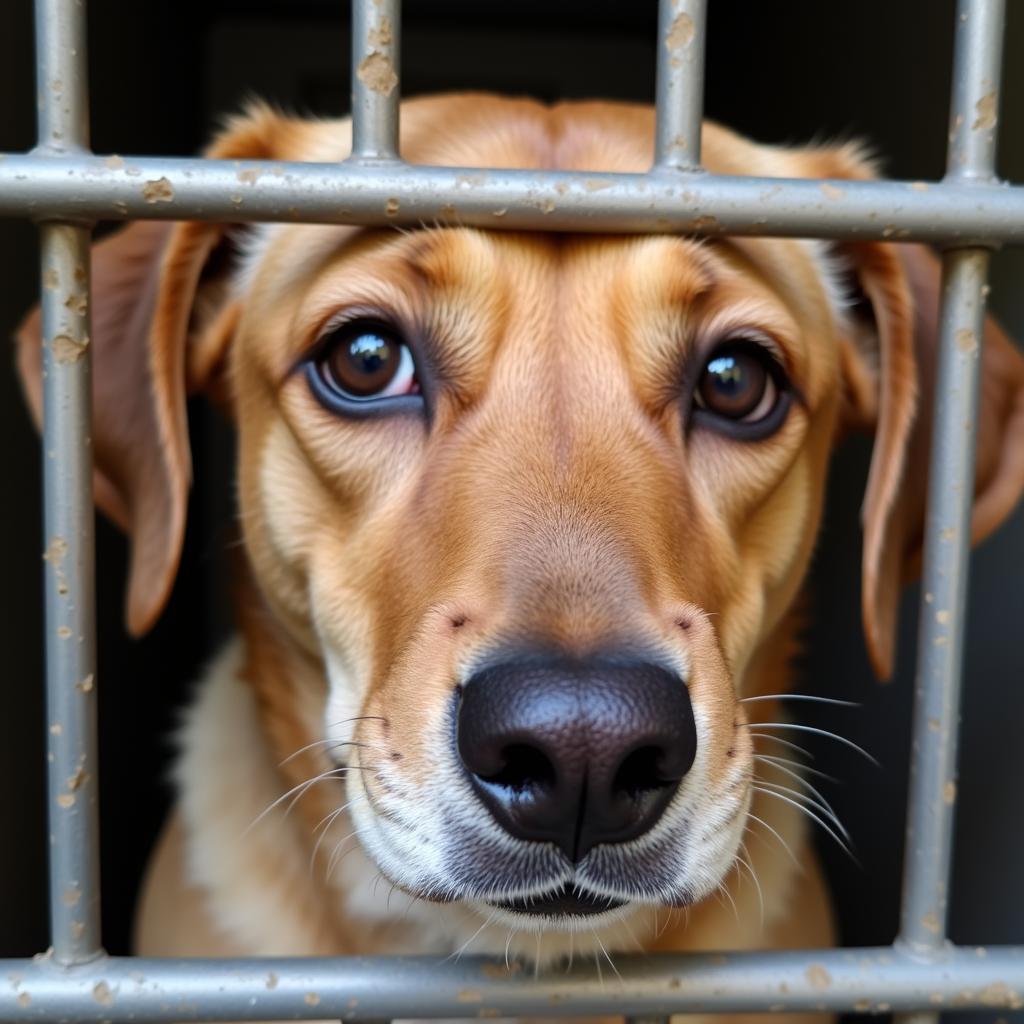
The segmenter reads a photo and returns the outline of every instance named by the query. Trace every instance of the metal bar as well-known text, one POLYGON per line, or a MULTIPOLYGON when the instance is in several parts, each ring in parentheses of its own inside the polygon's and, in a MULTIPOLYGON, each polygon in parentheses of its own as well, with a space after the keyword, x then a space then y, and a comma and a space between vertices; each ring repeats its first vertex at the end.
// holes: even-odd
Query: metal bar
POLYGON ((988 180, 993 177, 996 148, 1002 64, 1002 47, 1005 22, 1005 0, 958 0, 947 169, 947 177, 988 180))
POLYGON ((59 223, 42 226, 42 330, 44 393, 45 618, 48 737, 48 790, 51 941, 56 959, 70 964, 96 956, 100 949, 97 783, 94 586, 94 549, 92 503, 92 458, 90 430, 91 387, 88 310, 89 230, 59 223))
MULTIPOLYGON (((937 379, 919 627, 919 643, 900 941, 916 949, 934 949, 945 941, 956 783, 956 760, 974 473, 975 437, 980 361, 984 327, 985 289, 989 255, 985 248, 949 251, 944 258, 937 379)), ((951 180, 985 181, 993 175, 1004 0, 960 0, 958 6, 948 174, 951 180)))
POLYGON ((734 1012, 888 1012, 928 1008, 1009 1010, 1024 1007, 1024 948, 952 949, 927 958, 883 948, 720 954, 657 954, 616 958, 618 977, 601 979, 592 963, 541 973, 537 978, 499 961, 468 957, 455 962, 437 957, 315 958, 227 960, 111 958, 73 969, 56 969, 47 959, 0 961, 7 983, 0 987, 0 1021, 189 1021, 315 1019, 379 1019, 610 1015, 661 1017, 679 1013, 734 1012))
MULTIPOLYGON (((100 943, 96 722, 93 512, 92 508, 91 379, 89 298, 90 230, 79 225, 46 222, 41 227, 41 331, 44 403, 43 424, 45 533, 45 622, 48 735, 48 788, 51 939, 55 961, 68 965, 88 961, 102 953, 100 943)), ((88 147, 84 0, 39 0, 36 5, 37 85, 39 100, 39 152, 54 153, 57 164, 88 147)))
POLYGON ((703 112, 705 38, 706 30, 706 0, 660 0, 657 60, 655 150, 656 167, 683 170, 698 170, 701 158, 701 127, 703 112))
POLYGON ((36 75, 38 111, 38 146, 41 151, 61 152, 87 149, 89 132, 86 45, 85 3, 72 0, 35 0, 36 75))
POLYGON ((986 279, 989 255, 985 249, 951 251, 944 259, 940 345, 936 385, 937 411, 931 460, 920 621, 910 793, 905 851, 901 939, 917 948, 937 946, 944 942, 956 787, 956 758, 959 718, 960 685, 974 470, 974 451, 979 357, 985 311, 981 291, 986 279))
POLYGON ((371 166, 159 158, 83 157, 60 159, 20 155, 0 156, 0 217, 257 221, 417 225, 434 222, 491 228, 568 231, 679 233, 926 241, 962 245, 999 242, 1024 243, 1024 187, 980 184, 754 178, 711 175, 582 173, 413 166, 400 163, 371 166))
POLYGON ((400 40, 400 0, 352 0, 352 75, 351 79, 352 127, 352 158, 361 161, 383 161, 396 160, 399 154, 400 40))

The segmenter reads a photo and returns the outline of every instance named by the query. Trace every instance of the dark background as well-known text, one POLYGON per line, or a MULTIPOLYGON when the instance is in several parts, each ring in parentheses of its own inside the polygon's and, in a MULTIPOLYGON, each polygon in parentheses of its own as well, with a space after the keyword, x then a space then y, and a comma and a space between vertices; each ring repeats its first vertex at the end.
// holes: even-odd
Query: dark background
MULTIPOLYGON (((759 139, 784 143, 854 136, 873 142, 893 177, 934 180, 943 172, 953 19, 953 0, 792 1, 780 4, 712 0, 708 40, 707 114, 759 139)), ((347 107, 348 49, 346 5, 326 0, 91 0, 89 17, 93 147, 100 153, 189 155, 201 147, 221 116, 257 94, 300 112, 339 114, 347 107)), ((203 406, 192 408, 196 479, 182 572, 170 606, 157 629, 139 643, 126 638, 121 627, 125 544, 104 521, 98 533, 104 929, 110 951, 128 952, 131 905, 145 858, 167 805, 168 734, 192 682, 227 629, 222 586, 225 548, 232 534, 230 434, 203 406)), ((817 766, 844 781, 826 789, 854 837, 859 867, 823 843, 846 944, 888 944, 896 931, 917 594, 905 601, 897 677, 884 687, 870 676, 859 628, 859 507, 868 455, 867 442, 852 442, 839 454, 831 480, 827 519, 812 579, 814 622, 794 688, 862 701, 862 708, 805 713, 804 721, 840 730, 872 751, 883 765, 876 770, 833 742, 809 743, 817 766)), ((951 927, 957 942, 1024 942, 1024 841, 1018 789, 1024 777, 1024 653, 1020 643, 1024 589, 1024 513, 1019 512, 974 560, 969 621, 961 780, 951 927)), ((653 98, 654 0, 406 0, 402 90, 408 95, 446 89, 481 88, 546 97, 653 98)), ((0 688, 0 955, 29 955, 47 946, 44 865, 40 486, 37 447, 11 371, 0 369, 0 436, 4 437, 0 510, 0 644, 5 653, 0 688)), ((0 13, 0 151, 26 150, 34 143, 32 38, 29 0, 4 0, 0 13)), ((36 233, 26 222, 0 222, 0 331, 7 335, 35 297, 36 233)), ((1010 180, 1024 181, 1024 139, 1012 130, 1024 108, 1024 62, 1008 60, 1005 73, 1000 170, 1010 180)), ((992 303, 1016 336, 1024 336, 1021 254, 996 257, 992 303)), ((1007 51, 1024 53, 1024 8, 1010 4, 1007 51)))

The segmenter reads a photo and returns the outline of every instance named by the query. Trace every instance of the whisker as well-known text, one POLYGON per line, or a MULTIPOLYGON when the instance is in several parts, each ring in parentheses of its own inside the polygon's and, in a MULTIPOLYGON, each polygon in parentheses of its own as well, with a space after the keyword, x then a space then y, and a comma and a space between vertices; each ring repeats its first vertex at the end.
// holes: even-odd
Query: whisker
POLYGON ((293 794, 299 791, 285 812, 286 816, 294 806, 295 802, 313 785, 328 778, 337 776, 350 769, 336 768, 324 772, 312 779, 306 780, 293 787, 276 799, 255 818, 242 834, 243 838, 273 810, 293 794))
POLYGON ((754 790, 777 798, 791 805, 816 822, 832 837, 854 862, 859 866, 859 862, 853 852, 836 832, 821 818, 806 806, 780 793, 767 789, 763 789, 757 786, 752 786, 754 790))
POLYGON ((622 977, 613 960, 603 943, 595 927, 591 925, 591 929, 602 954, 608 962, 613 972, 621 983, 623 982, 622 977))
POLYGON ((737 862, 746 868, 749 873, 757 891, 759 901, 760 913, 760 926, 763 931, 765 921, 765 907, 763 891, 755 872, 750 862, 744 857, 737 852, 736 858, 737 862))
POLYGON ((800 761, 761 753, 754 753, 754 759, 768 762, 777 766, 790 765, 804 773, 812 775, 837 785, 842 785, 842 780, 819 770, 811 768, 800 761))
POLYGON ((388 721, 387 716, 375 715, 358 715, 352 717, 327 724, 326 729, 339 728, 343 726, 362 721, 380 721, 384 722, 388 721))
MULTIPOLYGON (((778 770, 783 772, 794 779, 820 801, 821 804, 838 820, 838 816, 831 804, 820 791, 798 773, 778 763, 773 766, 778 770)), ((767 781, 760 778, 758 781, 767 781)))
POLYGON ((623 918, 620 923, 627 932, 634 946, 638 952, 643 952, 644 950, 643 944, 639 942, 627 919, 623 918))
POLYGON ((450 954, 442 963, 446 963, 450 961, 458 962, 461 957, 472 943, 488 925, 492 922, 498 911, 495 908, 479 927, 459 949, 450 954))
POLYGON ((738 703, 749 703, 772 700, 788 700, 805 701, 838 706, 858 708, 864 706, 859 702, 813 695, 789 693, 790 694, 772 694, 751 696, 739 699, 738 703))
POLYGON ((302 784, 303 788, 293 798, 284 812, 284 817, 288 816, 305 793, 315 785, 321 782, 328 781, 337 776, 340 781, 348 772, 361 771, 375 773, 377 769, 373 766, 357 766, 347 765, 326 771, 302 784))
MULTIPOLYGON (((807 759, 812 761, 815 760, 814 755, 802 747, 788 740, 770 734, 752 731, 748 735, 754 738, 759 738, 772 741, 803 755, 807 759)), ((751 723, 752 725, 757 723, 751 723)))
POLYGON ((407 904, 401 918, 403 922, 407 920, 413 906, 422 900, 420 896, 409 892, 403 889, 402 891, 407 899, 407 904))
POLYGON ((302 754, 317 747, 323 746, 332 747, 339 747, 348 745, 362 747, 366 747, 369 745, 358 741, 343 741, 331 739, 321 739, 308 744, 298 749, 283 760, 278 763, 278 767, 282 767, 288 764, 302 754))
POLYGON ((742 923, 740 917, 737 906, 733 897, 728 888, 724 883, 719 883, 718 892, 723 893, 731 905, 738 925, 742 923))
MULTIPOLYGON (((780 843, 794 864, 803 872, 803 866, 798 859, 790 847, 777 830, 761 818, 751 812, 748 811, 748 818, 761 825, 771 833, 780 843)), ((757 834, 752 832, 750 834, 757 834)), ((759 836, 758 838, 764 838, 759 836)))
POLYGON ((818 735, 835 740, 864 756, 871 763, 876 767, 881 767, 880 763, 869 753, 853 741, 836 733, 817 727, 793 723, 754 722, 758 728, 778 728, 789 729, 818 735))
POLYGON ((366 830, 355 828, 335 844, 328 862, 326 874, 327 879, 340 864, 342 860, 346 857, 354 850, 358 848, 358 837, 366 830), (355 837, 357 841, 342 853, 341 847, 355 837))
POLYGON ((821 804, 805 794, 786 786, 758 779, 760 785, 789 795, 800 802, 822 813, 841 833, 846 841, 852 844, 852 838, 835 813, 827 803, 821 804))
POLYGON ((310 871, 313 869, 319 849, 328 832, 336 819, 347 810, 359 799, 366 799, 363 794, 359 794, 328 814, 314 829, 314 834, 324 826, 317 839, 310 857, 310 871))

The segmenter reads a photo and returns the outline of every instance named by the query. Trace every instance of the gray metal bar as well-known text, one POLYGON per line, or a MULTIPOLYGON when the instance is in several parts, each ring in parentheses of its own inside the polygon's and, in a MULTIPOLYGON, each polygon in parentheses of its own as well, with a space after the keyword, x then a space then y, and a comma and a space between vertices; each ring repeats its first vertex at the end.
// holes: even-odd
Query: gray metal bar
POLYGON ((1002 47, 1005 19, 1005 0, 958 0, 947 169, 947 177, 988 180, 993 177, 996 148, 1002 64, 1002 47))
POLYGON ((41 151, 63 152, 87 149, 89 133, 86 46, 85 3, 72 0, 35 0, 36 75, 38 112, 38 146, 41 151))
POLYGON ((991 242, 1024 243, 1024 187, 955 182, 934 184, 880 181, 814 180, 667 174, 595 174, 414 166, 399 163, 368 166, 156 158, 84 157, 60 159, 19 155, 0 156, 0 217, 262 221, 417 225, 434 222, 493 228, 569 231, 694 233, 712 236, 744 235, 928 241, 964 245, 991 242))
POLYGON ((984 306, 982 295, 990 255, 986 249, 952 251, 945 256, 939 360, 936 385, 937 413, 933 436, 920 616, 912 765, 904 870, 901 939, 917 948, 935 947, 944 941, 955 800, 960 688, 974 468, 975 420, 984 306))
MULTIPOLYGON (((919 627, 919 643, 900 941, 917 949, 938 948, 945 940, 956 787, 956 760, 973 489, 977 401, 989 255, 986 249, 959 249, 944 256, 938 365, 919 627)), ((948 175, 951 180, 986 180, 993 174, 1004 0, 960 0, 958 5, 948 175)))
POLYGON ((755 953, 616 956, 617 977, 600 977, 594 963, 578 963, 567 973, 559 967, 534 979, 531 972, 507 968, 504 961, 466 957, 456 962, 435 957, 212 960, 106 958, 75 969, 57 969, 47 959, 0 962, 6 982, 0 988, 0 1021, 187 1021, 315 1019, 477 1018, 529 1016, 665 1016, 678 1013, 737 1012, 885 1012, 928 1008, 1009 1010, 1024 1007, 1024 948, 956 949, 932 957, 916 957, 886 948, 755 953))
MULTIPOLYGON (((45 531, 45 624, 48 733, 48 788, 51 940, 56 961, 66 964, 82 963, 101 954, 100 935, 96 739, 96 675, 92 485, 89 283, 89 228, 70 224, 46 223, 41 226, 41 322, 44 402, 43 427, 45 531)), ((36 4, 37 86, 39 101, 39 151, 68 155, 54 157, 57 164, 86 149, 88 142, 84 0, 41 0, 36 4)))
POLYGON ((400 0, 352 0, 352 159, 376 161, 397 159, 399 151, 400 41, 400 0))
POLYGON ((695 171, 699 168, 701 156, 701 127, 703 112, 705 32, 706 28, 706 0, 660 0, 657 60, 655 158, 656 167, 695 171))

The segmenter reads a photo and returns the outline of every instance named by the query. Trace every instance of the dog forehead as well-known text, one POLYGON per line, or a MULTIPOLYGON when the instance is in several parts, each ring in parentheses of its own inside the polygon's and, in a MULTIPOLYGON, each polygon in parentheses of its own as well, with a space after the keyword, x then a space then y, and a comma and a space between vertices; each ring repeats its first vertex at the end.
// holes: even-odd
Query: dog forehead
POLYGON ((374 310, 424 334, 441 361, 464 372, 469 393, 480 390, 469 379, 494 367, 492 358, 501 355, 527 360, 521 369, 511 369, 516 378, 532 376, 528 357, 558 350, 588 359, 603 354, 637 370, 635 383, 653 394, 694 343, 698 326, 725 312, 732 328, 757 328, 780 340, 798 370, 808 370, 809 398, 830 378, 831 357, 816 358, 812 350, 831 337, 828 292, 821 267, 808 245, 785 240, 721 240, 712 242, 671 235, 579 235, 481 230, 451 227, 404 231, 292 225, 262 232, 260 254, 251 249, 246 259, 258 265, 247 286, 242 347, 279 380, 313 345, 321 329, 345 310, 374 310))

